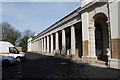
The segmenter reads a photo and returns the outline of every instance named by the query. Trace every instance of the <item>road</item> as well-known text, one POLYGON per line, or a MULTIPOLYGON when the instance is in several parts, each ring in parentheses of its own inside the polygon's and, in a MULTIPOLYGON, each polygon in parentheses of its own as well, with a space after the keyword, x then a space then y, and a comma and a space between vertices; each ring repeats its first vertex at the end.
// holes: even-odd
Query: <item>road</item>
POLYGON ((20 80, 30 79, 34 79, 35 80, 35 79, 46 78, 115 78, 117 79, 119 75, 117 74, 120 73, 120 70, 112 69, 108 68, 104 68, 96 67, 85 64, 74 62, 68 59, 64 59, 51 56, 47 56, 39 54, 31 53, 26 53, 26 59, 25 61, 21 63, 17 63, 16 65, 7 66, 2 68, 3 72, 2 70, 2 75, 3 79, 20 80))

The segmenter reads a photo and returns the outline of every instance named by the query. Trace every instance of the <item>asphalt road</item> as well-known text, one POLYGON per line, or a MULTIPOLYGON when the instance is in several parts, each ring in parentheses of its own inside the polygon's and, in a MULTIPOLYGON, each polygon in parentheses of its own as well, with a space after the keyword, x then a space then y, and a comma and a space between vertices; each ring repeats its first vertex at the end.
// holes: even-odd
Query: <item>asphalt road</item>
POLYGON ((51 56, 47 56, 39 54, 31 53, 26 53, 26 59, 25 61, 21 63, 17 63, 16 65, 6 66, 7 67, 2 67, 2 78, 3 80, 5 79, 16 80, 35 79, 33 80, 44 78, 110 78, 108 79, 113 78, 115 80, 116 77, 116 80, 119 76, 120 70, 113 69, 107 68, 101 68, 88 65, 80 63, 72 62, 72 61, 68 59, 64 59, 51 56))

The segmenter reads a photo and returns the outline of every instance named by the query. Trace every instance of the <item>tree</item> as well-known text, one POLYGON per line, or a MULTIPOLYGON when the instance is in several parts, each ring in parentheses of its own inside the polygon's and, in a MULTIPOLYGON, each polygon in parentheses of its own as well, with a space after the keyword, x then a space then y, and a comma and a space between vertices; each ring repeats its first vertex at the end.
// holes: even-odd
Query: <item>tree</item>
POLYGON ((35 34, 35 32, 33 32, 30 30, 26 30, 23 32, 23 36, 33 37, 35 34))
POLYGON ((10 24, 6 22, 2 22, 2 41, 7 41, 15 45, 15 41, 19 38, 21 37, 21 33, 10 25, 10 24))
POLYGON ((35 33, 30 30, 26 30, 23 32, 23 36, 19 41, 19 42, 18 46, 23 48, 23 51, 26 52, 27 50, 27 42, 29 38, 34 36, 35 33))
POLYGON ((21 47, 22 47, 23 51, 26 52, 27 50, 27 41, 29 37, 28 36, 24 36, 20 41, 18 46, 21 47))

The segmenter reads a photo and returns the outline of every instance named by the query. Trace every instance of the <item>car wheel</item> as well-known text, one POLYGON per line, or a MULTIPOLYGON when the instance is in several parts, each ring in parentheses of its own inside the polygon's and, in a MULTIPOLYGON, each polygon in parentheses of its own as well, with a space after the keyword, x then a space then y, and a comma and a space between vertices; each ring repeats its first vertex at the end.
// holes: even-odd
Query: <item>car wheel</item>
POLYGON ((3 60, 2 63, 3 66, 10 65, 11 64, 9 60, 3 60))

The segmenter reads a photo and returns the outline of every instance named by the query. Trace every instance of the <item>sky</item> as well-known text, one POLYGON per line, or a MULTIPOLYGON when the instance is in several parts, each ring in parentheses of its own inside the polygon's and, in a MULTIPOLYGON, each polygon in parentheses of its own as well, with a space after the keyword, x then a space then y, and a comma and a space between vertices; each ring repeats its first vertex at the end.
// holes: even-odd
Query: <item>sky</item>
POLYGON ((7 0, 3 1, 5 2, 2 2, 2 14, 0 13, 2 16, 2 21, 5 21, 12 25, 13 27, 21 32, 24 32, 26 30, 31 30, 33 32, 37 33, 37 34, 41 32, 52 25, 53 24, 61 19, 79 7, 80 7, 80 2, 14 2, 10 1, 12 2, 7 2, 7 0))

